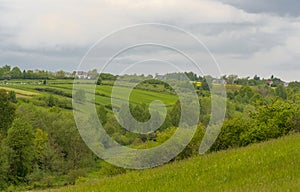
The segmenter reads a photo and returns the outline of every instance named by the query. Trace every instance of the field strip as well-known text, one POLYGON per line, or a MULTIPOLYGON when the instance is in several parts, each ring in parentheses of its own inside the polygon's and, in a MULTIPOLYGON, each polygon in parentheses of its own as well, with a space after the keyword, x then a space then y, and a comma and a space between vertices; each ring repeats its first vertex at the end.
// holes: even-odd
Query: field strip
POLYGON ((18 94, 28 96, 40 95, 39 94, 34 92, 26 91, 19 89, 18 89, 7 87, 0 86, 0 89, 3 89, 9 91, 13 91, 18 94))

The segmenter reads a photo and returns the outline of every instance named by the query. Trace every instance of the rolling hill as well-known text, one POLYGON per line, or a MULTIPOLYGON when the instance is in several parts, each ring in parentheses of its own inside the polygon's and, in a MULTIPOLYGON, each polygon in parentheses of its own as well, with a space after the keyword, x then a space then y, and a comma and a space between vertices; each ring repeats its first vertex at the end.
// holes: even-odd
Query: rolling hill
POLYGON ((66 192, 79 191, 120 191, 124 192, 129 191, 194 191, 289 191, 300 191, 300 134, 295 134, 275 140, 272 140, 264 143, 256 144, 243 148, 232 149, 213 153, 177 162, 173 162, 169 164, 153 169, 137 171, 130 171, 125 174, 119 175, 112 177, 106 177, 99 179, 90 179, 85 183, 58 189, 54 189, 50 191, 62 191, 66 192))

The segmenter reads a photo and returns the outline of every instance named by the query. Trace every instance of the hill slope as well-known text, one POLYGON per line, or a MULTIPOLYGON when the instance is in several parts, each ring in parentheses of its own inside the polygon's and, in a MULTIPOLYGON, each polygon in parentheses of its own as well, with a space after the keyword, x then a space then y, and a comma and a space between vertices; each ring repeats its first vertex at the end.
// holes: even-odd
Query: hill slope
POLYGON ((182 161, 169 164, 150 170, 136 171, 128 172, 127 174, 104 178, 99 180, 94 180, 78 185, 60 189, 58 191, 131 191, 224 191, 300 191, 300 135, 297 134, 243 148, 228 150, 197 157, 182 161))

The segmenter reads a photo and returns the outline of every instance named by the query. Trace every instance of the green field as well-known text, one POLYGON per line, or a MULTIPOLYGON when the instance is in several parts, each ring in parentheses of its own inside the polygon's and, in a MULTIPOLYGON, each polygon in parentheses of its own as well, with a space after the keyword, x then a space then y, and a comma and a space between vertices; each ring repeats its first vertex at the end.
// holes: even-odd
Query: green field
MULTIPOLYGON (((51 92, 45 91, 39 91, 36 89, 48 89, 57 90, 69 95, 72 95, 73 87, 73 81, 69 80, 48 80, 47 85, 37 84, 41 82, 35 81, 27 81, 21 81, 27 84, 22 84, 18 81, 9 81, 7 85, 0 85, 0 89, 1 88, 14 91, 19 94, 26 96, 33 96, 38 95, 47 96, 50 94, 56 94, 51 92)), ((163 93, 138 89, 133 89, 130 98, 130 102, 134 104, 141 103, 149 104, 155 100, 160 100, 164 102, 168 106, 173 105, 177 100, 177 96, 166 93, 163 93)), ((96 104, 109 105, 111 104, 111 98, 110 98, 113 86, 105 85, 96 85, 96 93, 99 93, 95 97, 96 104)), ((85 80, 84 82, 85 84, 76 85, 77 88, 84 88, 86 84, 91 84, 95 82, 92 80, 85 80)), ((118 87, 118 92, 122 93, 123 92, 129 89, 124 84, 124 87, 118 87)), ((119 100, 127 100, 125 96, 121 94, 119 94, 114 97, 119 100)), ((57 97, 61 97, 61 95, 56 95, 57 97)), ((86 94, 91 94, 90 92, 86 94)))
POLYGON ((300 134, 295 134, 278 139, 269 141, 264 143, 256 144, 243 148, 233 149, 214 153, 168 164, 157 168, 139 171, 132 171, 125 174, 112 177, 107 177, 100 179, 90 179, 88 182, 60 189, 50 190, 51 191, 84 191, 120 191, 124 192, 141 191, 194 191, 289 191, 300 191, 300 134))

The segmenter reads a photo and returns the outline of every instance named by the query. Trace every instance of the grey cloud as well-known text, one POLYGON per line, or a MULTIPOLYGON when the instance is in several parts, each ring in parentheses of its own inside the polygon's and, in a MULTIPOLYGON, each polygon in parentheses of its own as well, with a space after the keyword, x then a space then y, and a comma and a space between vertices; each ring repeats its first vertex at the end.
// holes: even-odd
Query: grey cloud
MULTIPOLYGON (((46 48, 41 47, 38 49, 25 49, 17 45, 8 43, 6 44, 0 44, 0 52, 4 53, 7 52, 20 53, 25 54, 29 54, 27 55, 33 54, 42 56, 55 57, 81 57, 87 52, 88 48, 89 47, 69 47, 57 45, 57 46, 49 48, 50 47, 44 47, 46 48)), ((7 37, 10 37, 10 35, 7 35, 7 37)), ((3 35, 1 34, 0 34, 1 37, 3 35)), ((0 41, 1 43, 1 38, 0 41)))
POLYGON ((209 48, 213 53, 220 54, 231 54, 238 55, 244 57, 249 57, 253 54, 257 52, 269 50, 275 46, 284 45, 288 36, 287 31, 291 30, 284 27, 271 33, 261 30, 263 24, 247 23, 218 23, 216 24, 208 23, 206 24, 199 24, 192 26, 192 31, 198 35, 200 40, 202 40, 209 48))
POLYGON ((8 5, 9 2, 4 0, 1 0, 0 3, 0 11, 6 11, 10 10, 10 9, 8 5))
POLYGON ((237 31, 243 28, 246 28, 255 26, 255 23, 245 22, 243 23, 196 23, 186 26, 188 28, 192 31, 203 35, 210 36, 214 36, 227 31, 237 31))
POLYGON ((275 14, 283 16, 300 16, 300 1, 298 0, 219 0, 222 2, 232 5, 236 7, 244 10, 250 13, 268 13, 275 14))
POLYGON ((1 50, 0 57, 0 66, 7 64, 10 65, 14 66, 18 66, 23 69, 36 69, 47 70, 56 71, 62 69, 67 71, 71 71, 75 70, 80 61, 80 58, 74 57, 65 57, 67 56, 59 57, 53 57, 45 55, 41 55, 34 53, 12 52, 14 51, 6 52, 2 52, 1 50))
POLYGON ((283 62, 276 64, 272 65, 272 69, 274 70, 281 71, 285 71, 289 72, 294 71, 300 71, 300 66, 298 61, 300 60, 300 56, 299 56, 297 57, 296 57, 285 62, 283 62))
MULTIPOLYGON (((284 72, 299 68, 297 64, 299 59, 294 56, 300 53, 292 50, 298 50, 299 44, 295 40, 293 44, 287 44, 287 38, 299 36, 299 18, 295 17, 300 15, 300 1, 294 0, 281 1, 277 0, 217 0, 213 1, 207 0, 199 1, 195 0, 181 1, 161 1, 157 7, 146 1, 142 3, 142 8, 133 6, 124 2, 104 3, 98 2, 92 5, 88 4, 95 1, 85 1, 78 5, 74 3, 74 8, 66 10, 60 3, 67 5, 67 1, 45 1, 56 8, 31 0, 26 3, 22 1, 0 0, 0 66, 5 64, 18 65, 22 68, 37 68, 51 70, 57 70, 62 69, 70 71, 77 67, 81 59, 88 49, 90 45, 100 37, 127 25, 145 22, 160 22, 180 27, 196 36, 203 41, 217 58, 221 58, 221 68, 228 67, 226 73, 248 74, 264 73, 269 75, 275 71, 280 71, 284 72), (280 47, 288 54, 287 58, 281 55, 282 51, 272 52, 273 48, 280 47)), ((131 63, 148 54, 165 54, 156 49, 140 49, 127 57, 121 58, 119 66, 123 66, 127 63, 131 63)), ((195 55, 205 54, 192 47, 176 34, 169 33, 165 38, 175 39, 178 44, 195 55)), ((113 48, 129 40, 130 34, 120 40, 108 43, 107 47, 101 55, 111 55, 113 48)), ((147 31, 140 31, 144 35, 155 33, 163 34, 159 31, 147 31)), ((161 69, 160 74, 166 72, 161 69)), ((293 76, 293 78, 299 79, 299 77, 293 76)))

